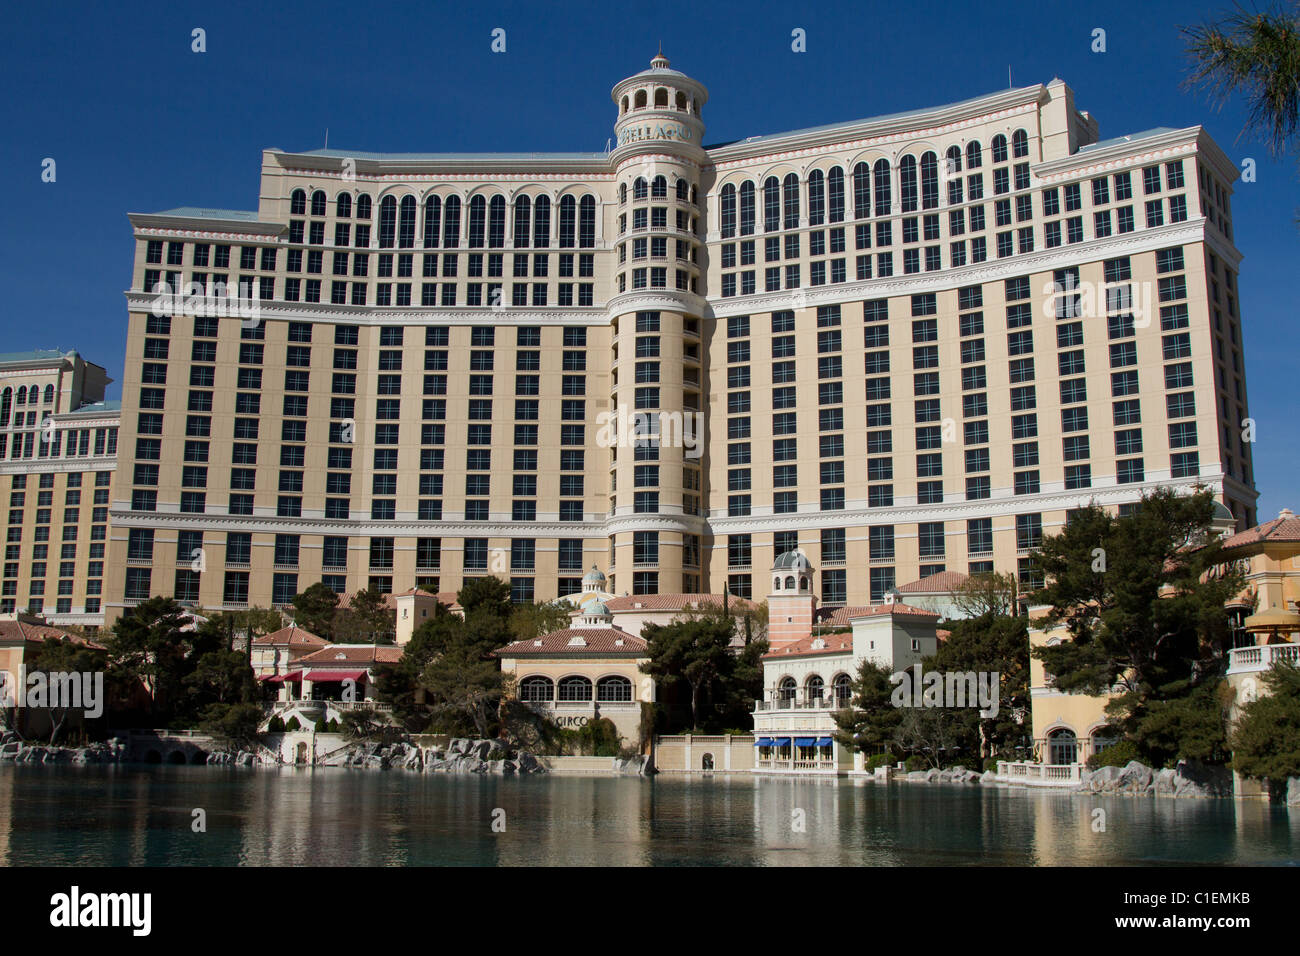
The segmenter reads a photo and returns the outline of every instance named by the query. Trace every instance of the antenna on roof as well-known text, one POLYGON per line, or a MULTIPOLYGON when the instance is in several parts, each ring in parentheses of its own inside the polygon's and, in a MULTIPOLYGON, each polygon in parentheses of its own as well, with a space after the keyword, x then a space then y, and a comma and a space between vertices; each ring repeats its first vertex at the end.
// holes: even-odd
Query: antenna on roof
POLYGON ((328 150, 328 144, 329 130, 327 126, 325 133, 325 141, 324 148, 328 150))
POLYGON ((1008 66, 1008 83, 1009 89, 1013 89, 1012 78, 1012 71, 1010 63, 1008 66))

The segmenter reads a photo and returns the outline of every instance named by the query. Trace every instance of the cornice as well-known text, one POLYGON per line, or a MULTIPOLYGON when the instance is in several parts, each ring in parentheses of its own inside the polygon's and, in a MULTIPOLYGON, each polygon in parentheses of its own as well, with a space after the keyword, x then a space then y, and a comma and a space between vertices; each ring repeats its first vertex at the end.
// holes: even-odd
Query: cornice
POLYGON ((486 176, 556 181, 577 175, 613 179, 610 154, 595 154, 589 158, 563 155, 551 156, 542 153, 518 155, 473 154, 420 157, 377 158, 364 156, 361 150, 357 156, 320 156, 267 150, 265 155, 285 173, 320 176, 347 182, 358 181, 375 182, 420 180, 437 181, 478 181, 486 176), (344 161, 352 160, 353 168, 344 174, 344 161))
POLYGON ((606 537, 605 524, 596 522, 410 521, 339 520, 320 518, 292 518, 258 515, 194 514, 175 511, 137 512, 127 509, 112 508, 109 518, 115 527, 142 527, 312 534, 352 536, 401 537, 443 536, 455 538, 472 537, 505 538, 520 537, 525 530, 533 537, 606 537))
POLYGON ((137 236, 154 236, 184 238, 196 238, 200 237, 240 239, 274 237, 287 232, 287 225, 274 222, 235 220, 152 214, 128 213, 128 219, 134 228, 137 236))

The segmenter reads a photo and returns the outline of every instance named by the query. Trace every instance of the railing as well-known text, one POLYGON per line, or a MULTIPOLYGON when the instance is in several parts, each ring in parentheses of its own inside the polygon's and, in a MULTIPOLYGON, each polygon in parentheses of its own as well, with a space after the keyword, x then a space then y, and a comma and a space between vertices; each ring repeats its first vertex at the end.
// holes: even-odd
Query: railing
POLYGON ((1076 785, 1080 782, 1083 765, 1079 763, 1063 764, 1045 764, 1025 761, 1015 762, 998 761, 997 778, 1004 782, 1035 786, 1059 786, 1063 787, 1076 785))
POLYGON ((785 710, 838 710, 848 705, 849 697, 837 698, 833 696, 825 696, 820 698, 794 698, 770 700, 755 700, 754 712, 785 710))
POLYGON ((1275 662, 1286 661, 1294 665, 1300 666, 1300 644, 1293 643, 1234 648, 1229 651, 1229 666, 1227 674, 1266 670, 1272 667, 1275 662))

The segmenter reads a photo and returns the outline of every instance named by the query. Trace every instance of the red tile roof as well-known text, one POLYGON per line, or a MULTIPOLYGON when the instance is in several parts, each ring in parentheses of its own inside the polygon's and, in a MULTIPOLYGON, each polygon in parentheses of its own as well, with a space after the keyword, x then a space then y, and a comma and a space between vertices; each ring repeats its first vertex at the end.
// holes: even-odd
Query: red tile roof
POLYGON ((788 645, 770 651, 763 655, 764 659, 777 657, 830 655, 852 653, 852 636, 848 634, 837 634, 835 635, 810 635, 788 645), (819 641, 824 646, 818 647, 812 646, 819 641))
MULTIPOLYGON (((853 606, 837 608, 819 623, 819 627, 848 625, 851 620, 888 615, 896 615, 937 620, 938 614, 908 605, 897 603, 863 607, 853 606)), ((777 649, 768 652, 764 657, 783 657, 793 655, 835 654, 851 651, 851 634, 833 634, 825 635, 811 634, 806 637, 777 649), (813 649, 812 644, 819 640, 824 641, 827 646, 823 648, 813 649)))
POLYGON ((861 616, 872 610, 872 606, 840 606, 838 607, 821 607, 817 609, 815 614, 817 622, 820 626, 836 627, 841 626, 847 627, 853 617, 861 616))
POLYGON ((616 627, 580 627, 554 631, 538 638, 515 642, 493 653, 498 657, 532 657, 609 655, 632 656, 645 656, 648 646, 646 641, 616 627), (581 639, 582 644, 569 642, 581 639))
POLYGON ((1289 509, 1284 509, 1277 518, 1257 526, 1232 535, 1223 540, 1222 547, 1226 549, 1238 548, 1261 543, 1293 543, 1300 542, 1300 517, 1296 517, 1289 509))
POLYGON ((378 663, 396 663, 402 656, 405 649, 395 646, 331 644, 317 651, 303 656, 292 663, 291 667, 326 666, 349 664, 368 665, 378 663))
POLYGON ((254 646, 287 646, 291 648, 321 648, 329 645, 328 641, 294 624, 271 633, 255 637, 253 641, 254 646))
MULTIPOLYGON (((678 611, 707 606, 720 605, 723 596, 713 593, 661 593, 660 594, 630 595, 616 597, 604 602, 611 612, 638 610, 655 611, 678 611)), ((728 608, 750 610, 757 606, 752 601, 731 595, 728 599, 728 608)))
POLYGON ((459 608, 457 597, 457 592, 451 591, 446 591, 430 592, 425 589, 413 587, 405 591, 396 593, 393 597, 412 595, 434 598, 440 603, 444 604, 449 608, 459 608))
POLYGON ((897 589, 902 593, 949 593, 959 590, 969 579, 968 575, 955 571, 943 571, 904 585, 897 589))
POLYGON ((15 620, 0 621, 0 642, 13 642, 22 641, 33 644, 43 643, 47 639, 66 639, 77 645, 83 645, 91 649, 102 650, 103 645, 53 626, 42 624, 36 624, 15 620))

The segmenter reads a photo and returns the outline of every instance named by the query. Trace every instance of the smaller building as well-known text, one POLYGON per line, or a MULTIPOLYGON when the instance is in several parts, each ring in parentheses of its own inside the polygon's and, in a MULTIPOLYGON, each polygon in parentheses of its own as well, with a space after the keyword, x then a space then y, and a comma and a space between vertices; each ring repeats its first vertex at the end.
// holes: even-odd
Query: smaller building
POLYGON ((575 613, 573 626, 529 640, 517 641, 495 652, 503 672, 514 678, 516 697, 564 728, 577 729, 596 719, 606 718, 613 722, 625 744, 637 745, 640 737, 641 703, 654 701, 654 680, 639 670, 649 659, 645 640, 615 625, 610 610, 603 602, 595 601, 575 613))
POLYGON ((458 603, 456 592, 444 591, 432 592, 416 587, 403 592, 389 596, 396 612, 396 644, 403 647, 410 642, 415 630, 435 615, 437 604, 443 604, 456 614, 463 617, 463 610, 458 603))
POLYGON ((250 661, 255 676, 260 680, 287 674, 291 665, 306 655, 330 646, 328 641, 296 625, 291 625, 271 633, 253 638, 250 661))
POLYGON ((863 662, 869 661, 895 672, 910 668, 937 651, 936 613, 888 599, 886 604, 817 610, 815 596, 800 581, 804 571, 811 579, 812 569, 805 559, 795 564, 786 554, 778 557, 774 566, 774 595, 769 598, 770 614, 780 614, 787 626, 796 620, 809 622, 804 634, 795 638, 789 629, 763 658, 764 697, 755 702, 754 723, 757 773, 834 775, 863 769, 863 754, 836 742, 834 713, 851 703, 852 685, 863 662))
POLYGON ((954 571, 943 571, 900 586, 897 590, 900 600, 908 605, 937 613, 941 621, 948 621, 968 616, 958 605, 958 600, 963 588, 971 578, 965 574, 954 571))
POLYGON ((365 708, 388 712, 392 705, 376 700, 374 685, 375 670, 378 665, 398 663, 404 650, 394 645, 359 644, 327 644, 321 648, 291 660, 285 672, 264 678, 265 683, 278 689, 278 699, 268 707, 268 716, 277 714, 287 721, 296 715, 304 726, 322 720, 338 720, 347 710, 365 708))
MULTIPOLYGON (((0 703, 6 711, 7 726, 25 738, 47 738, 53 730, 54 721, 49 707, 26 707, 27 699, 22 692, 33 654, 48 640, 66 641, 94 649, 103 649, 100 645, 47 623, 42 618, 11 612, 0 619, 0 703)), ((65 732, 74 732, 84 721, 84 712, 74 710, 61 717, 66 723, 65 732)))

